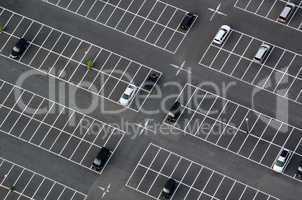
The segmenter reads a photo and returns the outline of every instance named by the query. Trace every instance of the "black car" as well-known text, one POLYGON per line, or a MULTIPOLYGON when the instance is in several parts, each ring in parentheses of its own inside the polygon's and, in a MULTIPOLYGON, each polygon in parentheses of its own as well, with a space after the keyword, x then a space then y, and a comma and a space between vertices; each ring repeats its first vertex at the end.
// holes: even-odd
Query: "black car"
POLYGON ((169 178, 171 179, 168 179, 164 186, 164 187, 161 193, 161 198, 159 199, 163 200, 167 200, 170 199, 170 198, 173 194, 174 193, 177 186, 177 182, 173 179, 169 178))
POLYGON ((110 150, 105 147, 103 147, 97 155, 93 162, 92 167, 97 171, 103 170, 102 169, 110 157, 111 153, 110 150))
POLYGON ((179 101, 176 101, 172 106, 169 111, 166 121, 170 123, 172 123, 176 122, 176 121, 179 117, 181 113, 181 105, 179 101))
POLYGON ((23 54, 26 49, 28 45, 28 41, 26 39, 22 38, 21 37, 12 49, 12 51, 10 55, 11 58, 16 59, 20 58, 22 54, 23 54))
POLYGON ((144 84, 144 87, 143 88, 149 91, 153 88, 154 84, 158 81, 159 77, 160 77, 158 73, 151 73, 147 78, 144 84))
POLYGON ((196 17, 193 13, 187 13, 182 22, 181 23, 180 28, 184 31, 186 31, 190 28, 194 21, 196 17))
POLYGON ((296 177, 300 179, 302 178, 302 160, 299 165, 296 173, 296 177))

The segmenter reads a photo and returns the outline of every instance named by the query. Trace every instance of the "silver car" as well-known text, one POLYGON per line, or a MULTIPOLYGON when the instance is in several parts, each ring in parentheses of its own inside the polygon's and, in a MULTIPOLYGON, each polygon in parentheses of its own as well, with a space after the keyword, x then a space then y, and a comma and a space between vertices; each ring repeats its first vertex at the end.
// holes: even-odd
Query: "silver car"
POLYGON ((222 25, 216 34, 213 40, 213 43, 220 45, 223 44, 229 34, 231 30, 231 27, 227 25, 222 25))
POLYGON ((290 3, 290 2, 286 4, 279 16, 277 20, 279 22, 285 23, 289 21, 293 14, 296 6, 294 3, 290 3))
POLYGON ((271 46, 267 44, 262 44, 259 48, 254 57, 254 60, 259 63, 263 63, 267 57, 271 49, 271 46))

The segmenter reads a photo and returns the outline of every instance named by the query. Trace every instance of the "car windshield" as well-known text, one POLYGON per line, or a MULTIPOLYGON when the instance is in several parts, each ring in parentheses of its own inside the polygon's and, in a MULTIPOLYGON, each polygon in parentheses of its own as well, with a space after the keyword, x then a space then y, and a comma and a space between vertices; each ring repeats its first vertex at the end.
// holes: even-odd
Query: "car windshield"
POLYGON ((130 95, 125 93, 123 95, 124 100, 125 99, 129 99, 130 97, 130 95))
POLYGON ((20 49, 16 47, 13 47, 13 51, 18 52, 20 51, 20 49))
POLYGON ((169 189, 165 188, 162 190, 166 193, 170 193, 169 189))
POLYGON ((284 150, 283 150, 280 155, 281 156, 285 158, 287 156, 288 152, 284 150))
POLYGON ((175 114, 171 112, 169 112, 168 115, 169 116, 173 118, 175 117, 175 114))
POLYGON ((267 49, 266 47, 261 47, 260 49, 260 53, 263 54, 264 54, 267 49))
POLYGON ((283 167, 284 166, 284 162, 283 162, 279 160, 277 160, 276 165, 280 167, 283 167))
POLYGON ((94 164, 99 166, 101 164, 101 160, 99 159, 94 159, 94 164))
POLYGON ((267 49, 266 48, 266 47, 261 46, 258 51, 256 57, 258 58, 262 58, 264 53, 265 53, 267 49))
POLYGON ((224 36, 226 32, 225 30, 221 29, 220 29, 217 34, 216 38, 219 40, 221 40, 224 36))

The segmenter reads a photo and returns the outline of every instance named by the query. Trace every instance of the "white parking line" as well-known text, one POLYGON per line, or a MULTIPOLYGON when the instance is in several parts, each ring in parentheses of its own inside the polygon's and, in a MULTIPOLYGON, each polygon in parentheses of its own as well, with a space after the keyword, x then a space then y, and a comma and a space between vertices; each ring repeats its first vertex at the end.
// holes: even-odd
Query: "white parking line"
MULTIPOLYGON (((43 97, 22 88, 18 86, 14 85, 2 80, 5 84, 5 85, 10 87, 9 95, 1 94, 5 95, 5 99, 0 105, 0 109, 3 108, 9 110, 0 126, 0 130, 4 133, 21 140, 25 142, 43 149, 49 152, 83 167, 90 170, 90 164, 83 164, 83 159, 86 157, 92 146, 100 150, 102 147, 104 147, 95 142, 105 125, 113 130, 108 134, 106 138, 103 138, 104 142, 102 145, 106 146, 108 141, 113 137, 117 137, 117 141, 110 146, 112 153, 111 157, 118 147, 124 136, 125 132, 101 121, 91 117, 87 116, 87 115, 43 97), (71 118, 73 118, 75 113, 83 118, 88 119, 90 124, 82 138, 74 133, 82 122, 76 124, 76 128, 74 129, 72 133, 64 129, 70 121, 71 118), (31 100, 35 97, 40 97, 41 101, 40 105, 34 110, 32 116, 24 112, 31 101, 23 108, 20 107, 21 111, 15 108, 15 107, 22 96, 25 92, 31 95, 31 100), (17 127, 17 123, 14 123, 9 129, 9 133, 1 128, 3 124, 8 124, 7 120, 12 112, 19 115, 17 118, 20 119, 21 117, 29 119, 25 127, 21 130, 17 127), (84 152, 85 155, 80 162, 73 160, 73 156, 78 150, 79 145, 84 142, 90 147, 84 152), (96 123, 102 125, 102 128, 98 132, 92 142, 84 138, 87 134, 91 127, 96 123), (66 142, 62 148, 59 153, 51 148, 58 142, 59 138, 62 134, 69 136, 68 140, 64 142, 66 142), (47 102, 51 103, 50 107, 44 115, 42 119, 37 118, 35 115, 38 111, 43 102, 47 102), (8 97, 12 95, 14 90, 21 90, 22 92, 17 101, 11 106, 7 106, 8 97), (62 154, 66 146, 70 144, 71 137, 78 141, 76 148, 72 149, 68 149, 72 154, 68 157, 62 154), (37 126, 28 139, 24 139, 23 135, 27 129, 32 120, 37 124, 37 126), (55 140, 51 141, 50 148, 45 147, 44 143, 50 134, 53 130, 60 132, 56 137, 54 133, 55 140), (39 134, 41 125, 43 125, 49 128, 47 132, 38 143, 33 139, 39 134), (51 108, 59 108, 60 112, 52 123, 48 123, 45 119, 51 115, 54 115, 51 108), (56 123, 59 118, 63 117, 63 113, 65 114, 67 113, 66 117, 67 119, 62 129, 57 127, 56 123), (20 134, 17 136, 11 133, 11 129, 19 130, 20 134)), ((107 163, 106 163, 103 169, 106 167, 107 163)))
MULTIPOLYGON (((159 171, 161 173, 164 167, 169 159, 171 155, 172 154, 169 154, 166 159, 164 163, 161 167, 159 171)), ((153 181, 151 185, 151 186, 147 192, 148 194, 152 188, 152 187, 157 180, 159 176, 159 172, 156 176, 156 177, 153 181)))
POLYGON ((73 193, 73 196, 77 195, 77 197, 81 200, 85 200, 87 197, 87 195, 83 193, 65 185, 47 177, 43 175, 26 168, 22 166, 7 160, 1 157, 0 156, 1 164, 0 166, 3 166, 4 163, 9 165, 10 169, 6 176, 0 185, 1 189, 2 188, 7 192, 6 195, 3 200, 7 200, 11 199, 10 194, 13 193, 17 194, 17 200, 21 198, 32 199, 36 199, 36 194, 42 190, 41 185, 46 181, 51 182, 52 185, 48 191, 45 197, 42 197, 41 200, 46 200, 48 196, 52 193, 57 192, 52 190, 55 185, 58 185, 63 188, 61 194, 55 199, 59 200, 62 194, 65 190, 67 190, 73 193), (39 183, 35 183, 36 185, 39 184, 37 189, 35 189, 34 193, 30 195, 31 194, 24 194, 24 191, 28 191, 26 192, 33 191, 33 188, 28 187, 32 180, 35 176, 39 176, 43 179, 39 183), (19 184, 18 182, 21 176, 26 173, 30 173, 30 178, 28 178, 27 182, 24 187, 22 183, 20 184, 25 188, 21 189, 23 188, 18 189, 19 184), (15 177, 11 174, 17 173, 11 170, 15 168, 19 168, 22 170, 17 177, 15 177), (14 178, 12 185, 8 185, 4 183, 5 181, 14 178), (15 185, 15 189, 13 191, 9 188, 15 185))
POLYGON ((28 186, 31 182, 35 175, 33 174, 32 174, 26 185, 24 187, 20 192, 20 195, 17 200, 19 200, 24 194, 24 192, 28 186))
MULTIPOLYGON (((101 71, 97 67, 91 68, 89 73, 83 62, 90 50, 94 48, 98 50, 97 56, 102 52, 109 52, 110 54, 106 59, 108 60, 110 56, 118 56, 120 60, 122 59, 128 61, 129 65, 127 68, 132 64, 141 66, 136 70, 136 73, 139 77, 139 72, 141 68, 147 70, 148 74, 155 73, 159 75, 159 79, 161 77, 162 73, 158 71, 118 54, 95 45, 89 42, 73 36, 48 26, 37 21, 26 17, 6 9, 2 8, 13 16, 17 16, 23 19, 30 20, 32 24, 34 23, 39 25, 41 27, 34 34, 34 39, 30 41, 30 46, 36 47, 38 49, 30 59, 29 64, 23 62, 22 59, 25 54, 19 60, 15 60, 8 57, 7 53, 3 51, 7 46, 11 38, 18 39, 18 37, 12 33, 3 32, 2 34, 7 34, 9 39, 5 41, 3 48, 2 46, 2 52, 1 56, 8 58, 22 64, 39 71, 48 75, 56 78, 83 90, 85 90, 97 95, 101 96, 99 92, 101 92, 107 81, 112 78, 118 80, 117 85, 121 83, 127 85, 131 84, 130 80, 124 80, 122 76, 120 78, 113 73, 115 68, 111 72, 107 72, 107 70, 103 70, 103 68, 107 63, 103 63, 101 71), (98 77, 101 74, 109 77, 98 92, 92 89, 92 82, 89 88, 87 88, 82 83, 84 79, 88 73, 95 75, 94 82, 98 77), (72 40, 79 41, 77 47, 72 53, 71 57, 63 55, 72 40), (42 45, 37 44, 34 40, 40 32, 44 29, 42 28, 46 28, 51 31, 43 38, 42 45), (85 54, 81 54, 79 60, 73 57, 80 49, 81 45, 87 45, 88 47, 85 54), (55 51, 55 48, 64 37, 68 39, 63 49, 59 52, 55 51), (42 50, 47 53, 42 59, 40 64, 36 67, 31 65, 35 59, 39 60, 40 52, 42 50), (67 61, 63 66, 57 66, 63 70, 58 72, 59 75, 53 72, 55 67, 60 59, 63 59, 67 61), (52 46, 47 48, 44 45, 47 40, 54 39, 50 35, 55 32, 60 35, 56 38, 55 37, 52 46), (71 79, 78 75, 80 68, 83 70, 86 70, 84 75, 80 78, 79 82, 73 82, 71 79), (50 60, 52 55, 58 56, 51 65, 46 71, 43 68, 48 60, 50 60), (71 70, 73 71, 67 75, 71 75, 67 80, 63 75, 64 70, 71 70), (72 68, 67 68, 70 62, 76 63, 77 66, 72 68), (86 69, 82 69, 83 67, 86 69)), ((110 96, 103 95, 102 97, 112 102, 120 104, 115 98, 111 97, 114 91, 116 93, 117 88, 111 91, 110 96)), ((129 104, 128 108, 136 112, 137 112, 142 108, 143 104, 139 105, 133 105, 129 104), (133 106, 137 106, 140 108, 133 108, 133 106)), ((143 88, 144 82, 139 83, 139 89, 147 94, 146 98, 148 98, 151 92, 143 88)), ((13 29, 17 29, 23 20, 21 20, 13 29)), ((94 61, 99 57, 94 57, 93 59, 94 61)), ((126 69, 122 72, 126 74, 126 69)), ((25 50, 29 51, 30 47, 25 50)), ((134 81, 135 75, 132 78, 134 81)), ((114 66, 117 67, 118 63, 114 66)), ((145 103, 145 100, 142 102, 145 103)))
MULTIPOLYGON (((24 19, 23 16, 19 22, 18 22, 17 26, 13 29, 12 33, 9 37, 7 41, 5 42, 0 51, 4 50, 3 49, 6 45, 7 44, 11 37, 15 32, 23 20, 24 19)), ((4 27, 6 27, 14 15, 12 13, 11 16, 5 24, 4 27)))
MULTIPOLYGON (((301 32, 302 30, 301 31, 302 18, 298 19, 296 19, 300 17, 299 14, 300 12, 297 11, 300 9, 302 9, 302 4, 301 0, 297 5, 296 3, 296 8, 289 21, 285 23, 278 22, 277 19, 278 18, 273 18, 270 15, 274 13, 273 10, 278 9, 278 5, 277 7, 276 4, 282 2, 283 5, 285 6, 286 3, 290 1, 286 0, 274 0, 274 2, 267 11, 267 12, 259 14, 261 13, 257 12, 263 7, 267 7, 263 4, 264 0, 262 0, 261 4, 258 7, 255 11, 252 11, 248 9, 248 5, 244 7, 244 8, 239 5, 240 4, 242 0, 237 0, 234 5, 234 7, 245 12, 252 14, 267 20, 289 28, 301 32), (293 18, 295 18, 295 21, 300 20, 300 22, 298 26, 294 24, 291 23, 293 18)), ((250 2, 249 3, 253 1, 259 1, 257 0, 250 0, 250 2)), ((280 12, 282 11, 281 9, 280 12)))
MULTIPOLYGON (((244 57, 240 57, 231 73, 230 72, 231 77, 237 68, 239 64, 243 58, 244 57)), ((252 37, 249 43, 242 54, 243 55, 245 55, 250 46, 255 39, 253 38, 252 37)), ((227 62, 230 57, 228 57, 228 58, 225 62, 223 66, 224 68, 224 66, 227 62)), ((235 48, 231 49, 234 51, 236 47, 235 45, 235 48)), ((240 43, 236 43, 237 45, 240 43)), ((229 54, 230 56, 233 54, 229 54)), ((248 71, 247 69, 246 71, 248 71)), ((242 77, 244 77, 243 75, 242 77)))
POLYGON ((24 110, 23 110, 18 118, 12 126, 8 132, 8 133, 12 133, 10 132, 13 130, 13 126, 14 128, 19 121, 21 117, 24 113, 24 112, 30 104, 34 97, 35 96, 32 96, 28 103, 25 107, 24 110))
MULTIPOLYGON (((159 176, 165 179, 173 178, 178 184, 171 198, 172 200, 180 186, 188 188, 185 197, 182 199, 186 200, 191 189, 199 193, 198 199, 203 195, 209 196, 212 200, 217 200, 221 199, 216 196, 218 191, 221 189, 223 181, 227 179, 232 181, 232 184, 226 195, 227 195, 227 198, 233 189, 235 184, 240 184, 246 187, 248 187, 255 192, 255 196, 259 193, 263 194, 269 198, 273 198, 278 199, 260 190, 247 185, 246 184, 232 178, 214 170, 198 163, 157 145, 150 143, 137 164, 134 170, 127 181, 126 186, 130 188, 148 196, 154 199, 159 199, 161 195, 153 196, 158 194, 149 193, 153 188, 157 188, 161 185, 154 185, 159 176), (208 194, 205 189, 209 186, 210 181, 211 181, 214 174, 217 176, 221 177, 218 184, 213 188, 215 189, 213 194, 208 194), (161 163, 159 154, 162 152, 167 152, 168 154, 165 159, 164 163, 159 170, 152 169, 151 167, 154 162, 161 163), (192 177, 192 183, 188 185, 188 184, 184 182, 184 177, 188 178, 190 175, 189 171, 190 171, 192 165, 198 166, 197 176, 192 177), (205 183, 202 187, 202 189, 196 187, 195 183, 198 178, 206 179, 205 177, 201 177, 201 172, 206 171, 210 172, 210 174, 205 181, 205 183), (177 178, 173 177, 175 170, 180 166, 180 161, 185 161, 188 163, 181 174, 181 176, 177 178), (156 178, 153 180, 151 185, 149 187, 148 178, 146 175, 149 171, 156 174, 156 178), (138 176, 134 173, 137 171, 138 167, 146 170, 145 171, 143 176, 138 176), (178 162, 174 165, 166 161, 172 156, 177 158, 178 162), (147 192, 140 189, 142 182, 147 183, 149 188, 147 192), (150 158, 150 155, 152 160, 147 166, 140 162, 145 158, 150 158), (173 169, 171 176, 162 171, 162 168, 173 169), (139 182, 139 186, 132 186, 131 183, 132 181, 139 182), (150 154, 149 151, 150 149, 154 149, 157 154, 150 154)), ((245 193, 244 189, 241 196, 245 193)))
MULTIPOLYGON (((276 156, 278 155, 268 155, 267 153, 272 145, 280 150, 286 146, 292 150, 294 154, 302 158, 301 154, 297 152, 299 143, 293 143, 292 139, 295 135, 294 132, 298 132, 302 133, 302 130, 298 128, 263 114, 259 112, 225 98, 205 90, 199 88, 190 84, 186 84, 177 99, 181 99, 182 94, 187 94, 184 90, 186 88, 194 88, 194 91, 190 95, 187 102, 183 103, 186 105, 181 105, 182 109, 182 113, 177 120, 185 120, 184 128, 180 127, 177 123, 173 124, 169 124, 164 119, 163 123, 176 129, 184 132, 187 134, 212 144, 218 147, 233 153, 265 167, 270 168, 273 163, 267 164, 263 164, 264 157, 269 157, 276 156), (186 131, 192 129, 187 129, 192 119, 192 117, 197 113, 203 117, 198 127, 199 130, 202 126, 206 118, 212 120, 213 122, 209 128, 209 130, 213 130, 214 126, 218 123, 223 125, 224 129, 219 132, 219 138, 215 141, 211 141, 209 137, 212 134, 217 134, 210 131, 204 136, 204 134, 198 135, 199 131, 194 132, 186 131), (199 97, 193 97, 197 90, 202 94, 210 96, 215 98, 204 112, 199 111, 200 109, 200 105, 203 105, 204 99, 199 97), (221 105, 222 109, 219 109, 218 117, 212 117, 209 113, 218 99, 222 99, 223 105, 221 105), (227 127, 235 132, 231 136, 231 140, 227 141, 226 146, 220 143, 223 134, 227 127), (226 105, 228 104, 236 105, 233 112, 233 110, 228 110, 227 112, 232 114, 228 121, 220 118, 223 112, 225 113, 226 105), (288 127, 289 131, 282 133, 287 135, 281 143, 275 140, 278 133, 281 129, 281 127, 288 127), (269 127, 272 123, 278 125, 271 140, 265 139, 265 134, 270 132, 269 127), (250 136, 256 140, 247 156, 241 152, 250 141, 250 136), (233 140, 240 134, 245 136, 240 143, 237 150, 232 150, 233 140), (256 121, 250 121, 248 133, 245 131, 243 124, 250 115, 256 115, 256 121), (258 151, 256 150, 260 141, 268 144, 264 150, 263 154, 253 154, 258 151), (185 109, 190 111, 192 116, 189 116, 190 120, 184 119, 182 117, 185 109), (191 99, 198 105, 197 109, 193 109, 187 106, 191 99), (234 124, 233 119, 235 114, 241 116, 239 120, 239 125, 234 124), (259 130, 256 124, 259 124, 264 122, 266 126, 259 130), (260 158, 258 161, 253 159, 252 155, 260 158), (240 110, 244 113, 241 114, 236 110, 240 110), (196 102, 196 98, 200 101, 201 102, 196 102)), ((285 173, 282 174, 292 178, 292 176, 285 173)))
POLYGON ((225 48, 226 43, 231 43, 235 41, 230 41, 229 36, 225 42, 222 46, 218 46, 211 43, 206 50, 202 56, 199 62, 200 65, 215 71, 229 76, 235 79, 273 94, 297 103, 302 104, 299 100, 297 94, 289 93, 292 89, 299 87, 299 93, 302 88, 296 81, 302 81, 302 80, 299 76, 300 71, 293 74, 288 70, 295 65, 295 62, 302 60, 302 55, 262 40, 237 30, 232 29, 231 34, 237 35, 240 37, 235 42, 235 46, 230 50, 225 48), (272 48, 269 54, 264 62, 260 64, 254 62, 253 58, 249 58, 246 54, 249 49, 253 43, 260 43, 265 44, 269 44, 272 48), (271 54, 275 51, 281 51, 281 55, 278 55, 278 60, 271 67, 267 62, 269 59, 270 54, 271 54), (218 66, 214 66, 215 60, 221 59, 219 56, 222 50, 227 56, 224 60, 222 66, 217 70, 218 66), (242 60, 248 62, 248 66, 243 69, 244 70, 242 74, 238 76, 234 73, 237 71, 242 60), (239 45, 243 38, 247 39, 248 44, 244 46, 244 49, 242 53, 235 52, 235 50, 239 45), (227 64, 232 56, 239 59, 236 62, 235 66, 229 64, 228 67, 231 67, 231 72, 225 71, 227 64), (270 88, 269 84, 272 78, 275 78, 275 76, 281 76, 280 80, 277 80, 277 85, 270 86, 276 88, 270 88), (282 69, 278 69, 280 61, 284 59, 287 63, 286 59, 290 62, 282 69), (209 64, 206 57, 211 56, 211 50, 218 50, 215 54, 213 58, 209 64), (286 92, 281 95, 277 89, 281 87, 286 87, 286 92), (250 70, 251 65, 257 65, 256 74, 254 74, 255 70, 250 70), (291 82, 287 81, 287 77, 294 80, 291 82), (290 60, 288 60, 287 56, 291 55, 290 60), (265 74, 266 71, 269 71, 269 74, 265 74), (248 78, 253 78, 249 81, 248 78), (261 80, 258 80, 260 76, 261 80))
MULTIPOLYGON (((63 153, 66 149, 66 148, 71 140, 73 138, 71 137, 70 136, 68 140, 62 148, 59 154, 63 154, 63 153)), ((78 129, 84 118, 84 114, 79 121, 79 122, 76 126, 71 135, 75 135, 75 131, 78 129)), ((81 138, 77 138, 80 139, 81 141, 81 138)))
MULTIPOLYGON (((65 7, 60 5, 60 1, 53 3, 48 0, 43 0, 43 2, 56 7, 94 22, 97 23, 131 37, 155 47, 161 49, 170 53, 176 53, 179 47, 190 30, 190 29, 184 33, 178 30, 179 25, 181 22, 182 21, 176 18, 174 19, 174 15, 169 14, 170 21, 173 17, 173 23, 177 23, 178 25, 177 27, 173 27, 168 23, 164 24, 158 20, 162 17, 166 9, 161 12, 157 19, 153 19, 149 16, 155 9, 157 4, 162 4, 167 7, 174 9, 176 14, 176 12, 181 12, 183 16, 188 12, 182 9, 176 7, 172 5, 166 3, 162 1, 156 0, 152 6, 146 11, 142 11, 142 8, 147 4, 146 0, 143 1, 137 11, 131 11, 132 4, 136 1, 132 0, 126 8, 122 7, 120 0, 115 6, 112 2, 102 0, 96 1, 89 7, 86 14, 80 13, 79 11, 83 4, 87 0, 83 0, 76 10, 77 11, 72 10, 69 6, 65 7), (148 31, 148 35, 144 38, 138 37, 138 33, 140 32, 143 25, 147 21, 152 24, 153 24, 153 28, 148 31), (149 35, 153 30, 154 26, 158 26, 163 29, 159 35, 157 35, 154 41, 147 40, 149 35), (128 32, 129 28, 133 24, 135 19, 142 19, 141 23, 134 33, 128 32), (133 16, 127 26, 125 30, 123 30, 118 28, 124 20, 126 15, 130 15, 133 16), (110 24, 109 22, 114 18, 114 14, 118 10, 123 13, 119 20, 116 24, 110 24), (172 38, 176 38, 175 33, 181 35, 181 39, 177 41, 174 48, 170 49, 167 45, 171 44, 172 38), (107 12, 106 7, 108 6, 113 9, 110 12, 109 16, 106 16, 107 18, 102 19, 102 14, 107 12), (166 30, 174 33, 168 38, 163 38, 162 33, 166 30), (165 46, 161 46, 156 42, 160 39, 165 39, 167 44, 165 46), (102 8, 98 11, 97 3, 103 3, 102 8), (98 14, 96 17, 92 17, 93 12, 96 12, 98 14), (141 12, 148 12, 145 14, 141 14, 141 12)), ((75 0, 71 0, 70 3, 73 1, 75 0)))

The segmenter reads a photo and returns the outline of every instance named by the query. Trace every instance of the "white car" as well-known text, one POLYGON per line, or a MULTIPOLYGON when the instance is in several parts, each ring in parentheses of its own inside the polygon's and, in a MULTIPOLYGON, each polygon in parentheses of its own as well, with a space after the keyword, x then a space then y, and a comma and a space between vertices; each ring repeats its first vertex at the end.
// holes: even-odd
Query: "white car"
POLYGON ((231 30, 231 27, 227 25, 222 25, 216 34, 213 40, 213 43, 220 45, 223 43, 229 34, 231 30))
POLYGON ((133 99, 136 92, 137 88, 135 85, 131 84, 129 84, 122 96, 121 96, 119 100, 120 104, 125 105, 123 106, 127 106, 132 99, 133 99))
POLYGON ((275 172, 282 173, 286 167, 290 159, 289 159, 291 154, 289 150, 287 149, 283 149, 279 155, 278 156, 273 166, 273 169, 275 172))

